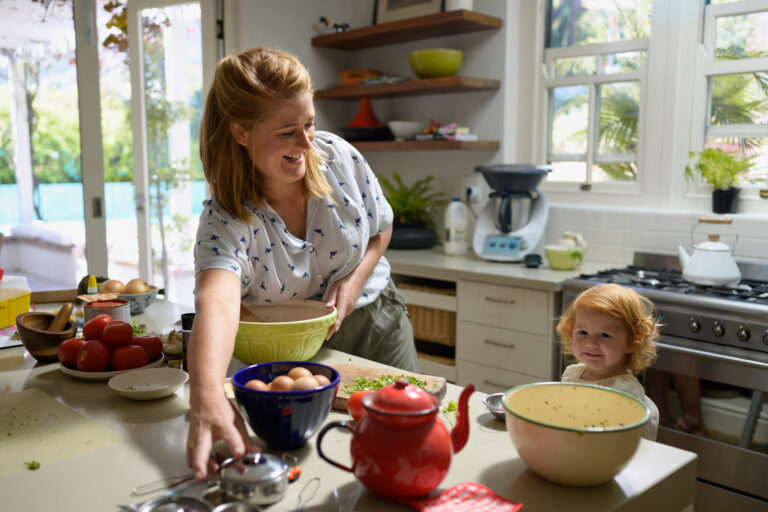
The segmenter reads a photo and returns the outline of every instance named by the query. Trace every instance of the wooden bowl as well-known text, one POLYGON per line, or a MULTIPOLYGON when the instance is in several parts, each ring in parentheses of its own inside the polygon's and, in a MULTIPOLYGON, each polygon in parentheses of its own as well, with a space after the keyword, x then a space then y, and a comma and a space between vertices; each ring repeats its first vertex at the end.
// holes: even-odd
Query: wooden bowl
POLYGON ((61 342, 75 336, 77 329, 76 325, 70 318, 63 331, 57 332, 45 331, 55 317, 54 313, 40 312, 27 312, 16 316, 16 325, 19 336, 25 348, 38 362, 49 363, 58 361, 58 347, 61 342))

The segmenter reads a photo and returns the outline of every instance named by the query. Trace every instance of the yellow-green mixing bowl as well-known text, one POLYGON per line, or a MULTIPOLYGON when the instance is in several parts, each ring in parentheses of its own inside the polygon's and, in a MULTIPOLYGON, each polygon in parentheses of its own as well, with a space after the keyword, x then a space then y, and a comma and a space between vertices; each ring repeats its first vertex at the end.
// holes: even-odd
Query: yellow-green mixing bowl
POLYGON ((311 300, 295 300, 281 304, 268 306, 249 306, 248 308, 260 321, 240 321, 234 348, 234 357, 247 364, 253 364, 277 361, 302 361, 310 359, 319 351, 330 327, 337 319, 337 312, 335 308, 331 311, 325 308, 324 302, 311 300))
POLYGON ((443 48, 435 48, 431 49, 414 50, 409 53, 409 60, 410 66, 417 77, 422 78, 449 76, 455 75, 460 68, 463 62, 463 52, 459 50, 443 48))

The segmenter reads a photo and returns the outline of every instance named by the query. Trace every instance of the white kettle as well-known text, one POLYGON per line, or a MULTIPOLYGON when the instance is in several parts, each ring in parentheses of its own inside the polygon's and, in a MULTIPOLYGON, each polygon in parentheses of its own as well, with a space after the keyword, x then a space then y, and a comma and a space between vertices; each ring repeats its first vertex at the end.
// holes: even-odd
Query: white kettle
MULTIPOLYGON (((690 257, 682 246, 678 246, 678 253, 684 279, 695 284, 714 286, 735 286, 741 281, 741 274, 733 255, 733 249, 726 244, 719 241, 719 234, 709 234, 707 241, 694 245, 690 257)), ((698 223, 731 224, 731 218, 707 217, 700 217, 698 223)), ((737 238, 736 234, 734 244, 737 238)))

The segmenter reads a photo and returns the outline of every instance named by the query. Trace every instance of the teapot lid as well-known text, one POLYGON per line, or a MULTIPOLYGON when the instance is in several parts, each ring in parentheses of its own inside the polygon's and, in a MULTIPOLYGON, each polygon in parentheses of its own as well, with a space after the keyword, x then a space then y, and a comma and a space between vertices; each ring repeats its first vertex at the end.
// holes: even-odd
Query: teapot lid
POLYGON ((719 235, 715 234, 708 234, 708 241, 702 242, 696 245, 694 249, 713 252, 730 252, 733 250, 729 246, 724 243, 719 241, 719 235))
POLYGON ((377 412, 403 414, 422 414, 431 412, 439 407, 439 398, 418 386, 412 384, 405 378, 398 378, 395 383, 384 387, 377 391, 363 398, 363 403, 377 412))

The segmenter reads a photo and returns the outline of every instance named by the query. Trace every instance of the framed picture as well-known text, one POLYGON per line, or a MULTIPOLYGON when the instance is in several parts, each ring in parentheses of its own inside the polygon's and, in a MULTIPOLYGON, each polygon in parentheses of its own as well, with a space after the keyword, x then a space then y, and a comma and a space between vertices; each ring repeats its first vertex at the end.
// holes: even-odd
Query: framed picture
POLYGON ((442 12, 445 0, 375 0, 374 11, 373 24, 380 24, 415 17, 442 12))

